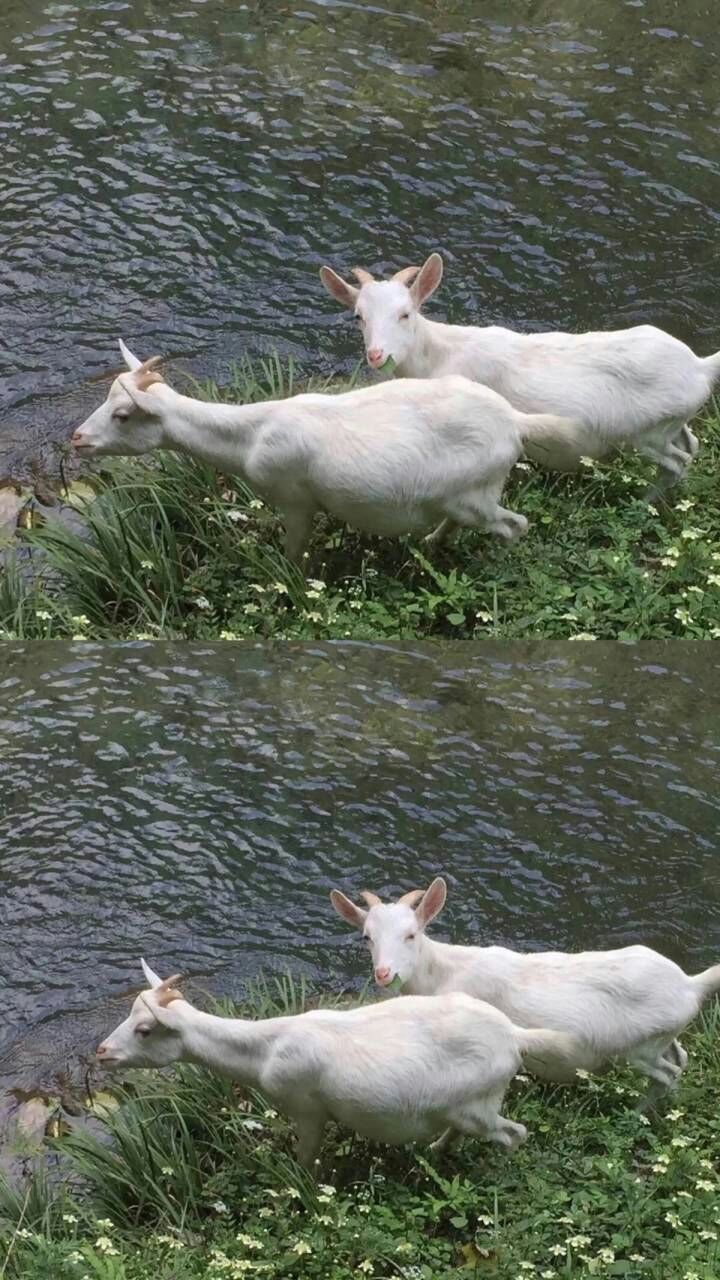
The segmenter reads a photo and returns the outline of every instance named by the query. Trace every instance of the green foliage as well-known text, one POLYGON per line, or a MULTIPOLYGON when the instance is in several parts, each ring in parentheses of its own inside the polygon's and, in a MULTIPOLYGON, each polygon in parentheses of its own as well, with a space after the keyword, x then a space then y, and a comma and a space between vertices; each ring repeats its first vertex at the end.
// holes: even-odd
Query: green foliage
MULTIPOLYGON (((508 548, 481 531, 464 530, 447 546, 431 550, 408 539, 369 539, 318 517, 306 580, 281 552, 278 518, 242 484, 193 459, 169 453, 146 459, 116 461, 93 478, 94 490, 77 498, 79 530, 51 518, 21 535, 33 561, 9 557, 0 580, 0 636, 13 637, 234 639, 247 637, 344 638, 482 637, 579 639, 720 638, 720 417, 715 413, 697 425, 703 446, 685 484, 652 504, 643 497, 653 470, 635 455, 606 465, 590 463, 575 477, 548 474, 519 463, 507 487, 507 505, 527 515, 532 525, 527 538, 508 548)), ((247 402, 294 392, 295 370, 276 359, 237 368, 223 391, 210 384, 199 389, 205 396, 247 402)))
MULTIPOLYGON (((631 1280, 716 1280, 720 1270, 720 1125, 716 1104, 720 1080, 717 1051, 720 1011, 716 1004, 685 1038, 691 1061, 677 1093, 649 1114, 637 1107, 642 1080, 629 1071, 616 1071, 601 1079, 584 1075, 573 1088, 549 1087, 519 1076, 506 1099, 505 1112, 529 1125, 529 1141, 511 1158, 495 1147, 471 1140, 440 1155, 414 1147, 394 1149, 370 1145, 341 1130, 329 1131, 317 1185, 292 1160, 290 1126, 260 1098, 198 1067, 180 1066, 171 1073, 136 1073, 118 1095, 119 1106, 107 1109, 99 1137, 80 1130, 53 1143, 67 1177, 50 1179, 38 1172, 19 1191, 0 1181, 0 1276, 12 1280, 221 1280, 252 1275, 325 1280, 402 1277, 406 1280, 460 1280, 486 1276, 498 1280, 559 1280, 619 1276, 631 1280)), ((267 985, 260 979, 241 1011, 255 1016, 298 1011, 313 1002, 302 984, 289 979, 267 985)))

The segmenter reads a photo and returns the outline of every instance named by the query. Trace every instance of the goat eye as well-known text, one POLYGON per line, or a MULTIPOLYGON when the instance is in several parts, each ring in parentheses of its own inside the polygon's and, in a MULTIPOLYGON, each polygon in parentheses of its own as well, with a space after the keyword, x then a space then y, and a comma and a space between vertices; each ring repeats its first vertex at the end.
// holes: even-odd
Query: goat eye
POLYGON ((135 1030, 135 1034, 144 1038, 148 1036, 151 1032, 151 1028, 146 1026, 138 1026, 135 1030))
POLYGON ((409 942, 415 939, 416 935, 415 933, 408 933, 410 934, 406 935, 405 942, 409 942))
POLYGON ((399 317, 400 320, 408 320, 409 318, 409 313, 401 313, 399 317))
POLYGON ((128 420, 129 416, 128 411, 119 409, 113 412, 112 417, 115 420, 123 422, 128 420))

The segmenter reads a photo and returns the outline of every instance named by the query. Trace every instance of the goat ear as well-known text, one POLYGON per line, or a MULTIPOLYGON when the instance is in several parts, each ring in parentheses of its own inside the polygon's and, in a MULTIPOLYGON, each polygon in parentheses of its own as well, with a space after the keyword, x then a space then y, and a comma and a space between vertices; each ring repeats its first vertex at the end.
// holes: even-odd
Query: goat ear
POLYGON ((344 280, 328 266, 323 266, 320 271, 320 278, 327 292, 342 305, 349 309, 354 309, 360 290, 344 280))
POLYGON ((439 253, 435 252, 428 257, 420 270, 410 290, 415 306, 420 307, 435 291, 441 282, 443 273, 443 262, 439 253))
POLYGON ((429 886, 415 912, 420 928, 425 928, 439 913, 445 904, 447 893, 446 883, 441 877, 437 877, 429 886))
POLYGON ((158 418, 162 416, 163 406, 160 399, 139 388, 132 374, 120 374, 118 380, 120 384, 140 410, 147 415, 158 418))
POLYGON ((355 927, 362 927, 367 916, 367 912, 355 904, 340 891, 333 890, 330 895, 330 899, 333 906, 337 913, 348 923, 355 927))
POLYGON ((172 1004, 162 1005, 151 1001, 142 996, 141 999, 156 1022, 167 1029, 176 1030, 179 1025, 180 1016, 177 1011, 172 1008, 172 1004))
POLYGON ((160 987, 163 985, 163 981, 150 967, 142 957, 141 959, 141 965, 144 976, 150 989, 155 989, 160 987))
POLYGON ((131 352, 122 339, 119 339, 119 348, 128 370, 133 371, 141 367, 142 361, 131 352))

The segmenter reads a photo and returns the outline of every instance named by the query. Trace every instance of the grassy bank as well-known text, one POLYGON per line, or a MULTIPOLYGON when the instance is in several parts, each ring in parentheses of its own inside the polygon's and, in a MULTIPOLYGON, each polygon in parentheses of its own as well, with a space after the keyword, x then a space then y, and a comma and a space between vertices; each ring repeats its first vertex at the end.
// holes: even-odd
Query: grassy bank
MULTIPOLYGON (((720 1076, 717 1048, 720 1014, 716 1007, 685 1038, 692 1059, 678 1093, 648 1118, 633 1107, 642 1081, 630 1072, 579 1080, 574 1088, 549 1088, 519 1076, 506 1101, 505 1113, 528 1124, 531 1138, 513 1158, 489 1145, 467 1139, 458 1150, 437 1156, 417 1148, 381 1149, 331 1129, 323 1151, 319 1185, 313 1185, 292 1161, 289 1126, 257 1096, 244 1096, 230 1083, 197 1068, 181 1067, 171 1074, 139 1073, 107 1110, 99 1138, 82 1129, 53 1143, 64 1176, 0 1190, 0 1275, 10 1280, 208 1280, 253 1276, 354 1280, 358 1277, 452 1280, 475 1276, 504 1280, 623 1276, 631 1280, 716 1280, 720 1272, 720 1122, 717 1116, 720 1076)), ((257 987, 243 1011, 254 1016, 300 1009, 304 996, 287 981, 270 990, 257 987)))
MULTIPOLYGON (((9 556, 0 583, 0 637, 176 638, 232 638, 258 635, 301 638, 470 637, 614 639, 720 638, 720 417, 716 411, 696 424, 703 446, 685 484, 672 491, 666 502, 649 505, 642 496, 653 473, 650 465, 633 456, 605 465, 590 465, 574 478, 545 474, 524 463, 516 467, 507 489, 507 504, 531 519, 529 537, 509 549, 483 533, 464 530, 452 544, 427 555, 421 541, 364 538, 323 517, 317 521, 306 581, 281 553, 278 518, 243 486, 200 463, 173 454, 112 462, 70 495, 82 525, 77 531, 52 516, 21 533, 30 568, 9 556)), ((272 362, 237 370, 228 388, 201 388, 206 396, 243 403, 293 391, 289 371, 272 362)))

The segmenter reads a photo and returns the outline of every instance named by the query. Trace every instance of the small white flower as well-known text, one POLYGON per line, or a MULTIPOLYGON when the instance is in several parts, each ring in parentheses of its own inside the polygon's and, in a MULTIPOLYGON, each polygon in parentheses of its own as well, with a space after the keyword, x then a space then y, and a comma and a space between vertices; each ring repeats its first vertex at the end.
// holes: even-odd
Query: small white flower
POLYGON ((716 586, 720 586, 720 574, 713 573, 708 575, 707 580, 706 579, 708 585, 716 586))
POLYGON ((569 640, 574 641, 597 641, 597 636, 588 632, 579 632, 568 637, 569 640))
POLYGON ((230 1211, 227 1205, 222 1199, 218 1199, 211 1203, 213 1204, 210 1206, 219 1214, 226 1214, 230 1211))
POLYGON ((90 625, 90 620, 86 615, 82 614, 76 616, 72 616, 70 620, 73 625, 77 627, 86 627, 90 625))
POLYGON ((286 585, 280 581, 272 583, 272 589, 276 591, 279 594, 287 594, 288 592, 286 585))
POLYGON ((304 1255, 312 1253, 312 1247, 306 1240, 298 1240, 292 1247, 292 1251, 299 1255, 304 1255))
POLYGON ((254 615, 260 612, 258 604, 252 602, 245 605, 243 611, 247 615, 254 615))
POLYGON ((148 570, 152 570, 154 567, 153 561, 148 559, 144 559, 139 562, 141 567, 148 570))
POLYGON ((77 1224, 78 1220, 77 1216, 73 1214, 68 1213, 62 1215, 62 1221, 69 1224, 77 1224))
POLYGON ((675 504, 675 509, 680 511, 685 512, 693 508, 695 504, 694 501, 686 498, 681 500, 675 504))
POLYGON ((192 603, 198 608, 202 610, 207 610, 211 608, 211 604, 208 598, 204 595, 200 595, 195 597, 192 603))
POLYGON ((702 536, 702 531, 692 528, 688 528, 681 531, 680 536, 683 539, 689 541, 694 541, 698 539, 702 536))
POLYGON ((317 611, 307 611, 305 614, 306 619, 317 623, 322 622, 322 614, 317 611))
POLYGON ((262 501, 256 498, 251 500, 248 505, 253 509, 257 510, 262 509, 264 505, 262 501))
POLYGON ((262 1250, 264 1247, 263 1243, 250 1235, 242 1233, 238 1233, 236 1236, 236 1240, 250 1250, 262 1250))
POLYGON ((223 640, 230 641, 238 639, 239 637, 237 633, 233 631, 229 630, 222 630, 220 633, 220 639, 223 640))
POLYGON ((40 620, 46 621, 51 619, 52 615, 50 611, 44 610, 36 610, 35 616, 40 620))
POLYGON ((228 519, 234 523, 243 522, 247 522, 249 518, 247 514, 235 508, 234 508, 227 511, 228 519))
POLYGON ((105 1236, 100 1236, 95 1242, 95 1248, 101 1253, 107 1256, 117 1256, 119 1252, 112 1243, 109 1237, 105 1236))
POLYGON ((695 1182, 695 1188, 700 1191, 706 1191, 708 1192, 716 1190, 716 1185, 712 1182, 706 1179, 701 1179, 695 1182))

